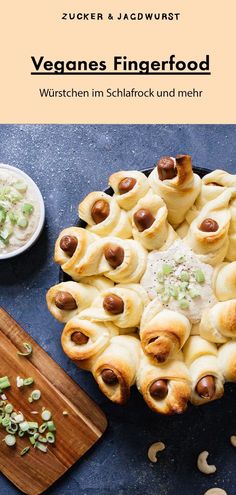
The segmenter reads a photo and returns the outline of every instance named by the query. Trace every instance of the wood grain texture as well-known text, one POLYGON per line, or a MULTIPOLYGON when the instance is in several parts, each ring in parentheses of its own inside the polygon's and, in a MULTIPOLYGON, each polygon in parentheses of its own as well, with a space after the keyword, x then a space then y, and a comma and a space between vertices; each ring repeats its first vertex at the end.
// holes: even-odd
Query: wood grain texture
POLYGON ((1 307, 0 309, 0 376, 8 375, 11 383, 11 388, 6 391, 7 398, 14 406, 18 410, 22 412, 27 420, 41 422, 41 410, 43 406, 47 408, 52 412, 57 428, 55 445, 50 446, 46 454, 36 449, 31 448, 29 453, 23 457, 19 456, 20 451, 29 443, 27 438, 17 438, 16 448, 8 448, 2 441, 5 435, 5 430, 0 427, 0 469, 20 490, 29 495, 37 495, 41 493, 57 480, 69 468, 100 438, 107 426, 107 421, 102 411, 58 365, 53 360, 1 307), (16 388, 16 376, 27 377, 33 376, 34 380, 33 387, 16 388), (23 349, 22 342, 30 342, 33 347, 33 354, 28 358, 18 356, 17 351, 23 349), (30 404, 27 399, 34 387, 42 391, 41 399, 30 404), (68 416, 63 416, 63 410, 68 411, 68 416), (37 415, 32 414, 32 411, 39 411, 37 415))

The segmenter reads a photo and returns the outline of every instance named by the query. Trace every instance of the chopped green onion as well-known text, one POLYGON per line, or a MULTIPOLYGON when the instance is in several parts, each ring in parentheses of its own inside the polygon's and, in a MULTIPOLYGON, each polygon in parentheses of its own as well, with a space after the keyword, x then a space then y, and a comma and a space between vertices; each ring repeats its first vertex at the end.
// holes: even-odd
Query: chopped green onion
POLYGON ((40 390, 36 390, 38 389, 34 390, 33 390, 31 394, 31 396, 32 400, 36 401, 40 399, 41 395, 41 394, 40 390))
POLYGON ((47 423, 43 423, 43 424, 39 426, 39 433, 44 433, 48 427, 48 424, 47 423))
POLYGON ((52 415, 50 411, 46 409, 42 412, 41 416, 44 421, 48 421, 50 420, 52 415))
POLYGON ((27 447, 25 447, 20 453, 21 458, 23 456, 27 453, 29 452, 30 448, 28 445, 27 447))
POLYGON ((170 298, 170 294, 169 291, 166 290, 161 296, 161 299, 163 303, 167 303, 168 302, 170 298))
POLYGON ((2 426, 6 427, 10 426, 11 422, 11 420, 9 418, 6 417, 2 418, 2 424, 1 422, 2 426))
POLYGON ((6 428, 6 432, 10 434, 14 434, 13 435, 17 432, 18 428, 18 426, 16 424, 12 423, 11 424, 11 425, 7 427, 6 428))
POLYGON ((3 224, 5 222, 6 218, 6 211, 2 206, 0 209, 0 224, 3 224))
POLYGON ((5 226, 0 232, 1 239, 4 241, 7 241, 10 236, 12 232, 12 229, 9 229, 9 228, 5 226))
POLYGON ((170 286, 169 291, 171 296, 175 299, 179 298, 178 297, 178 287, 176 286, 170 286))
POLYGON ((38 429, 39 425, 38 426, 38 422, 32 422, 34 421, 30 422, 28 421, 29 428, 34 428, 38 429))
POLYGON ((26 184, 23 182, 19 180, 20 181, 15 182, 13 185, 17 191, 22 192, 20 193, 25 193, 27 189, 27 184, 26 184))
POLYGON ((33 213, 34 209, 33 205, 28 203, 25 203, 22 207, 22 213, 25 215, 31 215, 33 213))
POLYGON ((17 223, 18 217, 17 215, 10 211, 10 212, 7 213, 7 217, 10 221, 12 225, 15 225, 17 223))
POLYGON ((178 264, 180 264, 184 262, 185 260, 185 256, 180 254, 181 253, 176 253, 174 257, 174 261, 178 264))
POLYGON ((13 412, 13 405, 9 403, 5 406, 5 413, 10 414, 13 412))
POLYGON ((200 296, 200 292, 198 288, 197 287, 193 287, 191 288, 190 288, 188 292, 191 298, 193 299, 200 296))
POLYGON ((13 421, 17 424, 22 423, 24 421, 24 417, 22 413, 12 413, 11 417, 13 421))
POLYGON ((9 434, 5 436, 4 440, 7 446, 11 447, 15 445, 16 441, 16 439, 14 435, 9 434))
POLYGON ((28 220, 24 217, 19 217, 17 221, 17 226, 23 229, 27 228, 28 224, 28 220))
POLYGON ((179 305, 181 309, 187 309, 189 306, 189 301, 187 299, 183 299, 179 301, 179 305))
POLYGON ((164 285, 159 283, 158 283, 156 287, 156 291, 159 295, 160 294, 164 291, 164 285))
POLYGON ((25 432, 21 430, 18 431, 18 436, 21 437, 23 437, 25 433, 25 432))
POLYGON ((55 436, 52 432, 48 432, 46 435, 46 440, 47 438, 48 443, 54 443, 55 441, 55 436))
POLYGON ((28 402, 31 403, 33 402, 33 399, 30 395, 28 398, 28 402))
POLYGON ((47 438, 44 437, 40 435, 38 438, 38 441, 42 443, 47 443, 47 438))
POLYGON ((17 354, 21 356, 27 357, 31 355, 33 350, 32 345, 30 343, 26 342, 25 343, 24 341, 23 346, 26 350, 27 351, 23 352, 18 351, 17 354))
POLYGON ((10 382, 8 376, 3 376, 5 377, 1 377, 0 380, 0 392, 2 392, 2 390, 3 390, 10 387, 10 382))
POLYGON ((157 275, 157 279, 159 283, 164 283, 164 276, 162 272, 158 272, 157 275))
POLYGON ((27 421, 23 421, 23 422, 19 424, 20 429, 25 432, 26 431, 28 431, 29 427, 29 425, 27 421))
POLYGON ((63 416, 68 416, 69 415, 68 411, 65 410, 62 412, 63 416))
POLYGON ((205 276, 202 270, 200 269, 199 269, 195 271, 195 278, 198 283, 204 283, 205 281, 205 276))
POLYGON ((19 388, 23 387, 24 383, 24 380, 19 376, 17 376, 16 380, 16 384, 17 388, 19 388))
MULTIPOLYGON (((51 432, 56 431, 56 427, 54 422, 51 420, 52 421, 48 421, 47 424, 48 430, 51 432)), ((62 413, 64 414, 64 412, 66 412, 67 414, 65 415, 68 415, 68 413, 67 411, 65 411, 62 413)))
POLYGON ((183 269, 180 275, 180 278, 182 282, 188 282, 190 277, 188 272, 184 270, 183 269))
POLYGON ((164 263, 162 266, 162 271, 164 275, 170 275, 168 274, 172 273, 173 269, 171 265, 164 263))
POLYGON ((35 438, 33 437, 35 436, 30 436, 29 439, 31 444, 34 445, 36 442, 35 438))
POLYGON ((34 379, 31 377, 27 378, 23 380, 23 385, 26 386, 32 385, 34 383, 34 379))
POLYGON ((39 449, 41 451, 45 453, 46 453, 48 449, 47 450, 47 446, 41 443, 37 442, 35 443, 35 447, 39 449))

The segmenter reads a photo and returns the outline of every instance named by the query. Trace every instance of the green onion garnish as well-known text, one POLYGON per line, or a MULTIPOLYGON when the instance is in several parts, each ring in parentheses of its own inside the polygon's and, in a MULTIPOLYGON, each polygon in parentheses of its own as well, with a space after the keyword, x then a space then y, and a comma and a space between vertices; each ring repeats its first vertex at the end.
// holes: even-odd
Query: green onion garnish
POLYGON ((27 357, 31 355, 33 351, 32 345, 30 343, 26 342, 25 343, 24 341, 23 346, 26 350, 27 351, 23 352, 18 351, 17 354, 21 356, 27 357))
POLYGON ((168 274, 172 273, 173 269, 171 265, 164 263, 162 266, 162 271, 164 275, 170 275, 168 274))
POLYGON ((34 390, 33 390, 31 394, 31 397, 32 401, 36 401, 40 399, 41 395, 41 394, 40 390, 36 390, 38 389, 34 390))
POLYGON ((204 283, 205 281, 205 276, 202 270, 199 269, 195 271, 195 278, 198 283, 204 283))
POLYGON ((182 270, 180 276, 181 281, 184 282, 188 282, 190 277, 188 272, 184 270, 182 270))
POLYGON ((9 403, 5 406, 5 413, 10 414, 13 412, 13 405, 9 403))
POLYGON ((5 377, 1 377, 0 380, 0 394, 2 391, 3 390, 10 387, 10 382, 8 376, 3 376, 5 377))
POLYGON ((181 309, 187 309, 189 306, 189 301, 186 299, 182 299, 179 301, 179 305, 181 309))
POLYGON ((33 213, 34 209, 33 205, 28 203, 25 203, 22 207, 22 213, 25 215, 31 215, 33 213))
POLYGON ((48 424, 46 423, 41 423, 43 424, 39 426, 39 433, 44 433, 48 427, 48 424))
POLYGON ((28 220, 24 217, 19 217, 17 221, 17 226, 23 229, 27 228, 28 224, 28 220))
MULTIPOLYGON (((50 432, 56 431, 56 427, 53 421, 52 420, 47 422, 47 427, 50 432)), ((67 415, 69 414, 65 411, 67 414, 65 415, 67 415)))
POLYGON ((39 449, 41 451, 45 453, 46 453, 48 449, 47 450, 47 446, 37 441, 35 444, 35 447, 39 449))
POLYGON ((21 458, 23 456, 27 453, 29 452, 30 448, 28 445, 27 447, 25 447, 20 453, 21 458))
POLYGON ((9 434, 5 436, 4 440, 7 446, 11 447, 15 445, 16 441, 16 439, 14 435, 9 434))
POLYGON ((44 421, 48 421, 50 420, 52 415, 50 411, 46 409, 42 412, 41 416, 44 421))
POLYGON ((46 435, 46 439, 48 442, 49 443, 54 443, 55 441, 55 436, 52 432, 48 432, 46 435))
POLYGON ((23 380, 23 385, 26 386, 32 385, 34 383, 34 379, 31 377, 27 378, 23 380))

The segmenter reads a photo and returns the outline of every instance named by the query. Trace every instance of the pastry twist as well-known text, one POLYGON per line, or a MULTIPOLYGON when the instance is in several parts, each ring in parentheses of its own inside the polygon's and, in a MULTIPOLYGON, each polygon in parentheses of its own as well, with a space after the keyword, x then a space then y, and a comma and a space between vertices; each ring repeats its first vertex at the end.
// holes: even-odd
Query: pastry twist
POLYGON ((196 206, 199 211, 203 206, 210 201, 211 201, 220 195, 229 187, 236 187, 236 175, 230 174, 223 170, 217 169, 206 175, 202 178, 202 186, 200 194, 196 201, 196 206))
POLYGON ((190 400, 193 405, 199 405, 220 398, 224 392, 223 382, 224 382, 223 376, 219 368, 218 361, 218 353, 216 345, 207 341, 199 336, 190 336, 183 348, 183 352, 186 366, 188 367, 192 382, 192 391, 190 400))
POLYGON ((149 357, 142 353, 142 355, 137 373, 137 377, 136 381, 137 387, 149 407, 155 412, 168 415, 176 413, 179 414, 185 411, 191 392, 191 380, 186 366, 185 366, 181 352, 179 352, 174 359, 171 359, 166 363, 161 366, 155 365, 149 357))
POLYGON ((94 287, 81 283, 71 281, 63 282, 51 287, 48 291, 46 295, 46 299, 48 308, 51 313, 58 321, 63 322, 67 322, 74 316, 84 309, 88 307, 99 294, 98 290, 94 287))
POLYGON ((226 259, 229 261, 235 261, 236 259, 236 196, 235 190, 234 188, 233 197, 230 203, 230 208, 231 218, 229 230, 229 243, 228 250, 226 255, 226 259))
POLYGON ((226 301, 230 299, 236 299, 236 261, 229 263, 225 262, 216 267, 214 272, 213 283, 213 288, 216 296, 219 301, 226 301))
POLYGON ((219 347, 218 352, 218 364, 221 371, 224 377, 226 382, 236 382, 236 341, 230 341, 219 347))
POLYGON ((167 217, 167 207, 161 197, 150 192, 145 197, 140 199, 132 211, 132 230, 134 239, 140 242, 146 249, 150 250, 163 248, 167 249, 177 236, 172 227, 168 224, 167 217))
POLYGON ((160 159, 156 167, 149 176, 150 185, 154 192, 161 196, 167 205, 168 213, 168 222, 175 228, 183 222, 188 211, 195 201, 201 189, 201 180, 199 176, 193 172, 191 158, 189 155, 179 155, 175 158, 169 157, 164 157, 160 159))
POLYGON ((81 367, 85 367, 89 365, 89 361, 100 353, 109 345, 111 338, 119 334, 118 328, 110 322, 97 322, 80 319, 79 315, 76 315, 68 321, 63 330, 61 337, 62 348, 69 358, 77 362, 79 367, 82 360, 81 367))
POLYGON ((123 239, 131 238, 132 234, 131 225, 127 213, 123 210, 121 210, 115 198, 110 196, 104 192, 99 191, 95 191, 88 194, 80 204, 78 210, 80 218, 87 223, 87 229, 91 232, 100 236, 106 236, 110 235, 119 237, 123 239))
POLYGON ((70 227, 63 230, 60 234, 57 240, 55 245, 54 256, 54 261, 60 265, 63 271, 71 276, 75 280, 79 280, 78 275, 76 271, 76 266, 78 265, 85 254, 88 247, 98 237, 83 228, 75 227, 70 227))
POLYGON ((114 283, 109 279, 102 275, 95 275, 93 276, 87 276, 80 279, 80 282, 94 287, 100 292, 110 288, 114 286, 114 283))
POLYGON ((144 351, 147 354, 158 363, 163 363, 174 356, 183 346, 190 334, 191 325, 188 319, 182 314, 164 308, 157 298, 149 303, 144 312, 141 320, 140 333, 141 344, 144 351))
POLYGON ((90 307, 80 313, 80 318, 89 319, 93 321, 104 321, 102 322, 110 321, 114 322, 119 328, 124 329, 137 326, 139 325, 144 308, 148 304, 149 299, 145 290, 139 284, 119 284, 112 288, 112 289, 101 292, 90 307))
POLYGON ((112 338, 109 345, 97 358, 92 361, 91 371, 101 390, 111 401, 120 404, 124 404, 129 399, 130 393, 130 387, 134 385, 138 368, 139 367, 141 348, 139 339, 134 335, 120 335, 112 338))
POLYGON ((137 242, 133 240, 126 240, 115 237, 107 237, 103 239, 99 239, 89 247, 86 254, 77 269, 80 275, 85 276, 104 273, 103 274, 107 277, 115 282, 134 283, 138 282, 142 276, 146 267, 147 251, 137 242))
POLYGON ((205 205, 197 217, 191 224, 187 235, 184 240, 200 258, 200 260, 213 266, 222 262, 226 255, 229 243, 228 233, 231 216, 229 208, 229 204, 232 194, 232 190, 228 189, 215 199, 205 205))
POLYGON ((229 339, 236 338, 236 298, 228 301, 219 302, 209 309, 208 309, 203 312, 199 328, 201 337, 205 338, 206 340, 220 344, 225 343, 229 339))
POLYGON ((150 186, 147 178, 142 172, 136 171, 120 171, 111 175, 109 179, 109 184, 114 191, 114 195, 120 207, 128 211, 134 207, 140 198, 142 198, 148 191, 150 186))

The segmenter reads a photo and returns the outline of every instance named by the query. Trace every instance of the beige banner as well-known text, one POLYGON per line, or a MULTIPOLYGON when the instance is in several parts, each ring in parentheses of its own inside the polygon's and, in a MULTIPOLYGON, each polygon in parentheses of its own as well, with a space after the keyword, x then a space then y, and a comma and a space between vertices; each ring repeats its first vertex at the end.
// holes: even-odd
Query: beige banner
MULTIPOLYGON (((114 2, 89 0, 84 1, 72 0, 20 0, 9 0, 1 6, 2 25, 1 30, 1 123, 235 123, 235 27, 236 5, 234 0, 226 1, 199 0, 195 2, 186 0, 178 1, 135 0, 114 2), (119 55, 122 61, 166 61, 171 55, 175 55, 176 61, 201 61, 208 55, 211 75, 203 74, 152 74, 106 74, 113 71, 114 57, 119 55), (99 74, 93 71, 88 75, 56 74, 30 75, 36 71, 31 56, 43 71, 48 70, 57 61, 105 61, 107 66, 105 73, 99 74)), ((118 67, 123 70, 123 65, 118 67)))

